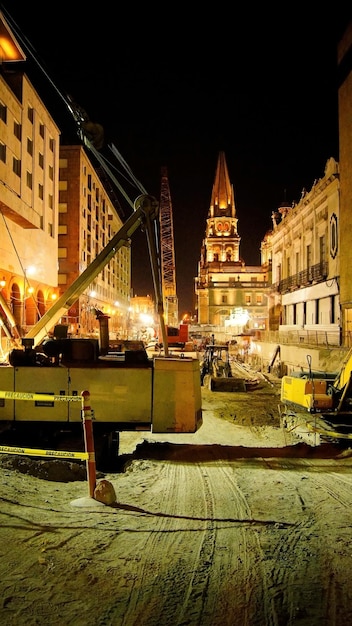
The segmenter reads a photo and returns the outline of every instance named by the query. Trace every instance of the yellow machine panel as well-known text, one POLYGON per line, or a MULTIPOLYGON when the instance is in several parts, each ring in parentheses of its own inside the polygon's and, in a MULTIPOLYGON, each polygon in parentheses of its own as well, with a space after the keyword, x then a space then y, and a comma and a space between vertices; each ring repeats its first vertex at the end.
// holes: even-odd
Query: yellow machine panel
POLYGON ((155 357, 154 364, 153 407, 152 432, 159 433, 182 432, 196 432, 202 423, 200 372, 198 359, 186 358, 159 358, 155 357))
MULTIPOLYGON (((90 394, 90 403, 93 413, 95 422, 115 422, 117 431, 120 423, 128 423, 132 425, 140 423, 151 423, 152 403, 152 368, 79 368, 74 367, 69 369, 70 383, 70 394, 80 394, 84 390, 88 390, 90 394)), ((70 409, 70 421, 80 421, 80 406, 72 405, 70 409)))
MULTIPOLYGON (((21 367, 19 368, 14 368, 14 375, 15 381, 13 390, 16 392, 28 392, 37 394, 62 395, 68 395, 68 377, 66 368, 46 368, 21 367)), ((24 401, 15 399, 14 414, 16 421, 34 421, 49 422, 54 421, 67 422, 69 414, 69 404, 66 402, 51 402, 46 399, 42 401, 37 399, 33 401, 24 401)), ((79 401, 77 406, 81 408, 79 401)), ((13 418, 11 413, 9 419, 13 418)))
MULTIPOLYGON (((0 369, 1 373, 0 378, 0 392, 13 391, 14 389, 14 368, 7 366, 1 366, 0 369)), ((0 420, 12 420, 14 412, 14 400, 10 398, 3 397, 1 396, 6 394, 1 394, 0 399, 0 420)))
POLYGON ((283 376, 281 383, 281 402, 290 402, 308 409, 312 408, 327 409, 332 407, 332 397, 326 394, 328 384, 327 380, 302 378, 287 376, 283 376))

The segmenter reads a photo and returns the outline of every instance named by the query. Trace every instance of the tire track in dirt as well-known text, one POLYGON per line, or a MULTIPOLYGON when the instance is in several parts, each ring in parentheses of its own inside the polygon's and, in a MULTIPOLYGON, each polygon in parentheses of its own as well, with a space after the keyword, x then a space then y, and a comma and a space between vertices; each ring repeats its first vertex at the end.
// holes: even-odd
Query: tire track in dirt
MULTIPOLYGON (((340 478, 334 474, 321 473, 321 462, 299 459, 280 459, 279 464, 276 460, 274 472, 267 474, 267 490, 271 493, 275 492, 271 478, 285 486, 285 499, 290 496, 293 519, 297 518, 297 523, 282 530, 269 527, 258 533, 258 540, 263 552, 262 567, 263 571, 262 579, 267 582, 267 590, 265 594, 270 601, 272 608, 266 619, 266 623, 280 623, 272 620, 273 615, 286 617, 288 624, 298 619, 309 619, 309 623, 327 623, 331 626, 339 623, 338 613, 341 609, 343 616, 349 613, 348 601, 342 597, 340 590, 344 583, 339 583, 338 578, 331 574, 333 568, 329 544, 320 543, 321 521, 332 507, 331 498, 338 500, 349 514, 352 501, 351 481, 344 475, 340 480, 347 486, 336 485, 340 478), (307 472, 302 472, 302 465, 307 466, 307 472)), ((287 502, 283 501, 282 506, 283 510, 287 510, 287 502)), ((270 468, 270 462, 266 461, 266 465, 270 468)), ((347 524, 344 520, 342 528, 347 524)))
MULTIPOLYGON (((143 554, 138 558, 132 558, 129 567, 131 573, 124 599, 111 604, 104 619, 99 624, 109 623, 113 617, 114 624, 141 623, 150 625, 164 623, 182 624, 183 619, 188 619, 190 613, 198 615, 207 584, 208 571, 214 548, 214 535, 212 497, 207 488, 207 481, 199 464, 185 470, 183 465, 168 463, 158 464, 159 472, 158 491, 164 487, 160 511, 154 513, 152 529, 142 532, 143 541, 136 546, 137 552, 143 554), (170 533, 174 537, 170 543, 170 533), (165 563, 173 565, 165 568, 165 563), (175 606, 179 607, 175 615, 175 606)), ((147 522, 150 528, 150 516, 147 522)))

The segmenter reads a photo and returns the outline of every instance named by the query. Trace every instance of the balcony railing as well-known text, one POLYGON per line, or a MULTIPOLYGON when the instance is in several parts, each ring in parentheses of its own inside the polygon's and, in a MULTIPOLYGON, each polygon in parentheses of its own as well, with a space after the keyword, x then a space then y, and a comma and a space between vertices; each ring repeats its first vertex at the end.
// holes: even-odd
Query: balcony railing
POLYGON ((328 273, 328 262, 321 262, 293 275, 281 280, 280 282, 275 285, 275 289, 280 293, 285 293, 299 288, 307 286, 314 282, 317 283, 326 280, 328 273))
POLYGON ((231 279, 228 281, 211 281, 205 282, 198 281, 197 285, 197 289, 202 289, 210 287, 216 289, 232 288, 236 289, 253 289, 260 290, 269 288, 271 285, 271 283, 267 281, 261 281, 239 280, 235 280, 231 279))
POLYGON ((350 332, 344 337, 344 342, 343 344, 339 329, 329 330, 312 330, 308 329, 286 330, 280 329, 280 331, 258 331, 258 341, 264 342, 281 344, 313 346, 323 346, 326 348, 337 347, 343 345, 348 346, 352 346, 352 337, 350 332))

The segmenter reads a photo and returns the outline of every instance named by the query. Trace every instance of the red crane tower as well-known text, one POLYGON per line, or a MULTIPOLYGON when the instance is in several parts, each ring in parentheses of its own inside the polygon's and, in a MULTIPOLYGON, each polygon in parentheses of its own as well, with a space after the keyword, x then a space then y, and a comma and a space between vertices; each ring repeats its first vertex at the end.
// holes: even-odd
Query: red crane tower
POLYGON ((172 206, 167 169, 166 167, 161 167, 161 174, 160 214, 160 241, 162 284, 162 292, 165 322, 168 327, 173 327, 178 328, 179 324, 178 319, 178 300, 176 292, 176 275, 173 228, 173 223, 172 206))

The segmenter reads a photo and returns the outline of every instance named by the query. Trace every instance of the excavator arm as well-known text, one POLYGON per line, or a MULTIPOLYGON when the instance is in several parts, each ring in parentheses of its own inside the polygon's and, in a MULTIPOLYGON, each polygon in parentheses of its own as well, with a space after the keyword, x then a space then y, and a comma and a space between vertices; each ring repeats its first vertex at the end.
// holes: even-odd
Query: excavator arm
POLYGON ((47 336, 48 332, 70 308, 94 279, 98 275, 120 248, 126 244, 137 229, 141 227, 146 231, 153 281, 155 292, 157 308, 160 318, 160 323, 164 345, 167 346, 167 334, 164 321, 160 273, 160 262, 158 256, 153 224, 158 216, 159 205, 155 198, 146 194, 138 196, 134 204, 134 211, 120 229, 86 269, 68 288, 65 292, 27 333, 26 338, 33 339, 33 345, 36 346, 47 336))

